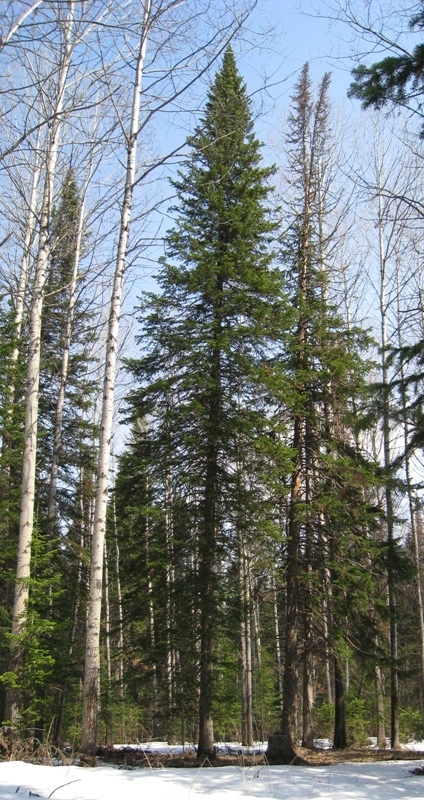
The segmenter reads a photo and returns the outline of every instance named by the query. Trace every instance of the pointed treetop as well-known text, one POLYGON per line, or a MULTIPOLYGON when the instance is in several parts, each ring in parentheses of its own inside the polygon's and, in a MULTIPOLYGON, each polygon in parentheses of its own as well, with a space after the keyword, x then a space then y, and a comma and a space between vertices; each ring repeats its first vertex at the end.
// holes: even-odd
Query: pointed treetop
POLYGON ((195 135, 190 142, 197 146, 196 138, 199 137, 213 140, 229 138, 229 146, 234 147, 235 142, 246 138, 250 140, 253 126, 251 117, 250 102, 245 84, 238 70, 233 50, 229 44, 225 52, 222 63, 208 92, 204 116, 195 130, 195 135))

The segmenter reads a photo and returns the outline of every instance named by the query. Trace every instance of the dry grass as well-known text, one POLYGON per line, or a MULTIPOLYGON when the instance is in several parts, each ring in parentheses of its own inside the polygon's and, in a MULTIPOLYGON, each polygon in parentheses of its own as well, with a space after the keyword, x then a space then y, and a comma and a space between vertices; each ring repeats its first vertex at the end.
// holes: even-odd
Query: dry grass
POLYGON ((72 759, 69 754, 50 744, 44 744, 32 736, 23 737, 21 732, 14 731, 9 728, 4 727, 0 729, 0 761, 20 761, 37 764, 52 765, 59 763, 66 764, 72 763, 72 759))
MULTIPOLYGON (((98 762, 131 768, 139 767, 160 768, 166 767, 173 768, 188 768, 232 766, 242 766, 247 767, 268 764, 265 753, 249 755, 241 754, 237 755, 217 754, 214 759, 199 760, 193 752, 176 755, 171 753, 166 755, 125 748, 118 750, 110 748, 103 748, 98 751, 98 762)), ((406 761, 420 760, 424 758, 424 753, 410 750, 393 751, 389 749, 379 750, 360 747, 353 747, 345 750, 337 751, 315 749, 311 750, 300 747, 296 749, 297 763, 306 766, 328 766, 339 763, 355 762, 406 761)))
MULTIPOLYGON (((37 764, 51 765, 55 764, 89 766, 108 764, 123 768, 189 768, 230 766, 245 767, 268 765, 265 753, 247 754, 241 753, 237 754, 217 753, 213 759, 198 759, 193 751, 178 754, 170 752, 166 754, 153 753, 147 749, 122 748, 118 750, 111 747, 99 748, 96 758, 89 757, 76 751, 72 752, 62 750, 50 744, 43 744, 33 737, 22 738, 22 734, 13 731, 9 728, 0 728, 0 761, 21 761, 37 764)), ((353 762, 409 761, 424 759, 424 753, 405 749, 394 751, 388 749, 380 750, 357 746, 345 750, 337 751, 314 749, 296 748, 296 758, 292 763, 307 766, 330 766, 334 764, 353 762)))

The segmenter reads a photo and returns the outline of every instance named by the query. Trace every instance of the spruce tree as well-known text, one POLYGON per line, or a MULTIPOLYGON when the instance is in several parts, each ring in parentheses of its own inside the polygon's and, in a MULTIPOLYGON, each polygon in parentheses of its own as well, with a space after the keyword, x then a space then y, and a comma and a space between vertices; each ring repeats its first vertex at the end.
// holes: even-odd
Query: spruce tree
MULTIPOLYGON (((84 207, 74 170, 70 167, 65 173, 57 204, 53 210, 51 226, 51 245, 41 332, 42 349, 40 370, 39 441, 38 445, 40 466, 37 472, 37 508, 41 546, 46 551, 46 565, 43 575, 46 587, 44 602, 41 593, 36 609, 50 622, 51 630, 48 645, 56 662, 50 678, 55 686, 62 706, 68 690, 70 671, 68 663, 70 647, 74 652, 82 642, 75 643, 76 631, 81 635, 82 596, 85 589, 80 550, 81 544, 86 544, 83 531, 88 528, 88 512, 83 484, 95 471, 94 457, 96 428, 91 419, 94 394, 97 387, 88 377, 93 368, 92 335, 87 306, 91 302, 86 293, 80 267, 88 237, 84 228, 84 207)), ((45 687, 41 693, 39 733, 41 739, 43 715, 49 714, 52 696, 57 704, 57 695, 45 687)), ((76 681, 80 676, 81 651, 78 660, 76 681)))
POLYGON ((303 717, 302 745, 313 747, 314 670, 319 654, 326 650, 333 656, 336 689, 340 683, 338 651, 343 643, 333 633, 341 622, 337 589, 329 586, 336 576, 344 575, 343 558, 349 547, 361 553, 363 568, 366 572, 368 502, 361 488, 372 482, 372 469, 356 451, 353 431, 352 396, 359 402, 368 366, 361 356, 368 339, 360 330, 350 330, 329 297, 337 264, 336 252, 337 228, 330 216, 337 206, 332 187, 330 117, 328 95, 329 75, 325 75, 314 94, 307 63, 302 70, 296 87, 288 123, 285 213, 281 255, 287 278, 287 287, 295 313, 294 325, 285 338, 284 361, 291 389, 285 396, 286 413, 291 421, 292 463, 289 505, 287 514, 285 666, 283 684, 282 734, 270 738, 268 759, 291 762, 295 758, 298 735, 298 711, 302 707, 303 717), (303 680, 303 693, 299 691, 300 676, 303 680), (327 635, 316 635, 327 627, 327 635))
MULTIPOLYGON (((379 110, 387 105, 410 109, 422 117, 422 98, 424 87, 423 69, 424 61, 424 45, 421 41, 413 47, 409 52, 398 44, 396 40, 392 42, 382 34, 370 31, 388 54, 381 60, 370 65, 360 64, 351 71, 354 78, 347 95, 360 99, 364 108, 372 107, 379 110)), ((411 30, 422 31, 424 27, 424 10, 417 3, 417 12, 409 20, 409 26, 411 30)), ((421 137, 424 137, 424 127, 421 126, 421 137)))
MULTIPOLYGON (((250 101, 235 62, 233 51, 228 47, 222 65, 209 92, 203 118, 188 141, 192 152, 174 184, 178 199, 175 224, 166 239, 166 252, 158 279, 162 294, 147 297, 148 314, 140 340, 146 353, 141 361, 132 363, 133 372, 145 383, 131 398, 135 416, 149 416, 150 431, 167 460, 172 490, 185 494, 196 539, 197 599, 199 626, 199 757, 214 754, 213 707, 214 640, 222 605, 221 566, 236 520, 237 482, 244 479, 235 468, 241 441, 248 444, 250 461, 261 465, 263 474, 255 482, 265 481, 263 466, 265 448, 279 450, 278 437, 272 436, 274 423, 267 411, 275 380, 272 363, 273 346, 285 321, 281 273, 272 266, 273 255, 271 245, 275 223, 266 202, 270 189, 268 180, 274 171, 261 165, 260 145, 254 134, 250 101)), ((257 514, 262 498, 250 482, 249 501, 257 514)))
MULTIPOLYGON (((87 324, 86 298, 82 279, 77 281, 83 239, 83 220, 79 190, 73 170, 69 169, 65 174, 57 205, 52 211, 50 245, 41 328, 40 387, 35 504, 37 524, 34 528, 34 536, 31 572, 27 582, 29 593, 27 608, 31 624, 22 642, 25 658, 14 676, 11 670, 4 671, 1 680, 5 686, 19 683, 21 724, 36 721, 36 738, 43 738, 43 719, 53 719, 58 702, 66 693, 62 687, 68 683, 70 638, 75 639, 76 615, 70 609, 81 606, 80 595, 83 585, 81 562, 81 532, 88 518, 88 508, 82 509, 82 474, 94 472, 93 453, 94 425, 87 419, 95 386, 87 378, 93 364, 90 352, 92 336, 87 324)), ((0 391, 7 399, 7 386, 11 385, 9 368, 13 368, 15 393, 13 414, 5 407, 1 415, 7 424, 8 444, 3 461, 8 467, 8 526, 11 526, 17 467, 13 444, 19 434, 22 449, 22 433, 14 422, 20 407, 18 391, 24 392, 17 379, 21 359, 14 363, 4 359, 8 381, 0 391)), ((11 529, 10 544, 3 548, 3 579, 11 580, 11 567, 16 558, 17 531, 11 529)), ((22 351, 27 332, 23 325, 22 351)), ((9 351, 16 345, 11 336, 9 351)), ((78 677, 76 673, 75 684, 79 693, 78 677)), ((81 662, 80 652, 75 671, 81 662)), ((78 620, 80 634, 83 622, 78 620)))

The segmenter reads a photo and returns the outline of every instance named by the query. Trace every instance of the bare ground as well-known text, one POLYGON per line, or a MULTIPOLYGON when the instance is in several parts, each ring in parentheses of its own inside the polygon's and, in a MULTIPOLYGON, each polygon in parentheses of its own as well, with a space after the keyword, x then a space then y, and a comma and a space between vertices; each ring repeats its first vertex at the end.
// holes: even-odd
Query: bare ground
MULTIPOLYGON (((102 748, 98 750, 97 763, 108 764, 130 768, 142 767, 155 768, 171 767, 176 768, 188 768, 232 766, 245 767, 268 764, 265 754, 246 755, 241 753, 236 755, 219 753, 212 759, 198 759, 194 753, 190 752, 184 754, 174 755, 152 754, 142 750, 127 749, 115 750, 111 748, 102 748)), ((343 750, 337 751, 315 749, 311 750, 299 747, 296 751, 297 758, 293 763, 305 766, 328 766, 339 763, 356 762, 405 761, 412 761, 424 759, 424 752, 409 750, 372 749, 361 747, 354 747, 343 750)))

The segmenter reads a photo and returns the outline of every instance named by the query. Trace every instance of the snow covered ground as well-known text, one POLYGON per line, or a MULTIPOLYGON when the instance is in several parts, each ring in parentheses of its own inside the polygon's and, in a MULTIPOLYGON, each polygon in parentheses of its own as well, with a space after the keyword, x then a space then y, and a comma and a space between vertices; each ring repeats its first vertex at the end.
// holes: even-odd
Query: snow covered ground
MULTIPOLYGON (((424 776, 412 775, 412 769, 424 765, 423 761, 404 762, 360 763, 339 764, 326 767, 267 766, 176 769, 120 769, 108 766, 101 766, 93 769, 74 766, 42 766, 19 762, 0 762, 0 800, 34 797, 51 798, 55 800, 203 800, 208 795, 210 800, 241 800, 245 797, 275 800, 411 800, 424 797, 424 776)), ((424 749, 424 743, 415 743, 415 749, 424 749)), ((162 748, 155 746, 155 752, 162 748)))

